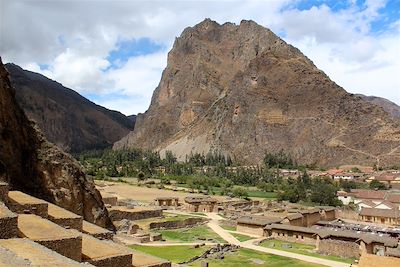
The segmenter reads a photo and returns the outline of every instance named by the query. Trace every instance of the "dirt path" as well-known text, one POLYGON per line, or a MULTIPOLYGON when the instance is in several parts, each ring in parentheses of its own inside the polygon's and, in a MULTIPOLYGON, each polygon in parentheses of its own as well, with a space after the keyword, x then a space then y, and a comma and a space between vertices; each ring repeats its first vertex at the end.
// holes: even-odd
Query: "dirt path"
MULTIPOLYGON (((290 258, 301 260, 307 262, 333 267, 349 267, 350 264, 325 259, 288 252, 275 249, 267 248, 259 246, 253 244, 256 240, 250 240, 243 242, 241 242, 238 240, 226 230, 219 226, 219 222, 222 218, 218 215, 214 213, 207 213, 208 218, 210 218, 210 222, 207 224, 212 230, 229 243, 240 246, 240 247, 250 249, 261 252, 277 255, 290 258)), ((264 239, 263 237, 258 240, 264 239)))

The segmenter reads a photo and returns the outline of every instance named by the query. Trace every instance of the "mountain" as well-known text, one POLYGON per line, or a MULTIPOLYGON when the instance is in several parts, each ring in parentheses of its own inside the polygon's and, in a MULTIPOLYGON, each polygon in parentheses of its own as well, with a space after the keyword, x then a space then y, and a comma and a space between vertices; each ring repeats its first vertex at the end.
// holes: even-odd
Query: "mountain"
POLYGON ((11 82, 16 91, 16 97, 18 102, 29 118, 34 120, 43 132, 48 140, 67 151, 72 152, 79 152, 85 150, 109 147, 116 141, 125 136, 134 127, 134 123, 120 112, 110 110, 95 104, 77 93, 42 75, 25 70, 14 64, 5 64, 6 68, 10 74, 11 82))
POLYGON ((395 165, 400 158, 400 126, 383 109, 347 92, 332 81, 296 48, 286 43, 271 31, 251 21, 242 21, 239 26, 228 22, 222 25, 207 19, 193 27, 186 28, 175 41, 172 49, 169 53, 167 67, 163 72, 161 80, 153 95, 149 109, 143 114, 138 114, 134 131, 113 145, 115 150, 127 147, 138 147, 157 150, 162 154, 169 150, 176 154, 179 160, 184 160, 186 155, 197 152, 206 153, 211 150, 216 150, 229 155, 242 164, 256 164, 262 162, 265 152, 276 153, 282 150, 289 154, 299 163, 328 167, 346 164, 368 164, 395 165))
POLYGON ((396 118, 400 118, 400 106, 387 99, 379 97, 373 96, 367 96, 360 94, 358 94, 356 95, 367 101, 381 107, 393 117, 396 118))
POLYGON ((114 228, 98 191, 95 187, 93 181, 85 175, 79 164, 74 158, 47 141, 33 123, 27 117, 16 101, 15 92, 10 83, 9 76, 0 59, 0 181, 7 181, 14 190, 19 190, 54 203, 75 213, 83 215, 85 219, 104 227, 114 228))

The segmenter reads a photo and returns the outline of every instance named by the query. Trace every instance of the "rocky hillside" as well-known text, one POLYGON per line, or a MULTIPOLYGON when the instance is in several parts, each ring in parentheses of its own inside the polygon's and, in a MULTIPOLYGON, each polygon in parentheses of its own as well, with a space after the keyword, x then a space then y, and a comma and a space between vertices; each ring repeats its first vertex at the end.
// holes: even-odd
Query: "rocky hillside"
POLYGON ((125 136, 131 130, 133 130, 134 122, 119 112, 110 110, 97 105, 80 95, 76 92, 63 86, 62 85, 39 74, 24 70, 18 66, 13 64, 6 64, 6 69, 9 71, 12 84, 16 91, 17 101, 24 110, 28 117, 36 122, 48 140, 69 152, 77 152, 85 150, 108 147, 118 140, 125 136))
POLYGON ((400 119, 400 106, 392 102, 387 99, 379 97, 373 96, 366 96, 361 94, 357 94, 357 96, 359 96, 363 99, 369 102, 381 107, 393 117, 396 118, 400 119))
POLYGON ((7 72, 0 60, 0 179, 8 182, 13 188, 47 200, 76 213, 83 215, 85 219, 105 227, 113 228, 106 209, 101 199, 100 193, 95 189, 93 181, 86 177, 79 164, 70 156, 46 140, 39 131, 27 117, 17 103, 14 90, 11 85, 7 72))
POLYGON ((208 19, 195 26, 187 28, 176 40, 168 56, 168 63, 160 82, 153 95, 149 110, 137 117, 135 130, 114 145, 114 149, 126 147, 139 147, 162 151, 171 150, 182 160, 191 152, 206 153, 210 150, 219 150, 246 164, 260 163, 265 152, 278 152, 282 149, 293 156, 299 163, 323 166, 337 166, 343 164, 372 164, 376 162, 385 165, 396 164, 400 158, 400 128, 388 115, 384 110, 348 93, 332 81, 296 48, 286 43, 269 30, 251 21, 242 21, 239 26, 228 22, 222 25, 208 19))

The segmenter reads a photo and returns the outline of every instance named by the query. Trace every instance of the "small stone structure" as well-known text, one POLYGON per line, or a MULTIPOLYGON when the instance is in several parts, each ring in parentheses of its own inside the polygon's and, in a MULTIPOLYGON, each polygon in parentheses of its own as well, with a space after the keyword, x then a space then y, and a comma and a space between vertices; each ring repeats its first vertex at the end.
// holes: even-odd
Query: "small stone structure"
POLYGON ((98 226, 94 224, 90 223, 86 221, 83 221, 82 226, 82 232, 92 236, 99 239, 110 240, 113 238, 113 233, 110 231, 104 228, 98 226))
POLYGON ((48 205, 46 201, 36 198, 19 191, 9 191, 8 195, 9 203, 8 205, 10 209, 14 212, 21 214, 28 213, 37 215, 41 217, 46 218, 48 214, 48 205))
POLYGON ((183 220, 170 221, 160 222, 153 222, 149 224, 149 229, 175 229, 180 228, 191 227, 208 222, 208 219, 204 218, 197 217, 195 218, 187 218, 183 220))
POLYGON ((260 216, 243 216, 237 220, 237 224, 236 229, 239 232, 241 232, 255 235, 262 236, 264 235, 264 227, 270 224, 279 222, 282 220, 279 218, 274 218, 276 219, 260 216))
POLYGON ((71 230, 68 230, 54 223, 33 214, 20 214, 18 217, 18 227, 19 231, 18 235, 21 237, 26 237, 48 248, 57 252, 62 255, 74 260, 81 261, 82 240, 81 236, 71 230))
POLYGON ((18 223, 17 214, 14 213, 9 210, 4 204, 0 202, 0 239, 5 239, 10 238, 17 237, 18 231, 18 226, 17 228, 18 223))
POLYGON ((37 243, 25 238, 16 238, 14 239, 0 239, 0 240, 0 266, 2 262, 8 262, 6 266, 16 266, 20 267, 31 266, 38 266, 51 267, 55 266, 70 267, 83 267, 88 265, 79 263, 57 253, 37 243), (8 253, 12 255, 8 255, 1 251, 2 247, 8 253), (1 260, 2 257, 5 257, 4 261, 1 260))
POLYGON ((151 241, 150 236, 150 234, 142 231, 138 231, 138 232, 132 235, 133 238, 136 242, 141 243, 147 243, 151 241))
POLYGON ((82 217, 76 214, 71 212, 51 203, 48 203, 48 219, 53 222, 65 228, 70 229, 74 229, 80 231, 82 231, 82 227, 83 221, 82 217))
POLYGON ((129 207, 117 206, 119 207, 113 207, 108 210, 109 211, 109 215, 113 222, 114 221, 119 221, 123 219, 132 220, 132 221, 137 220, 160 217, 162 216, 162 209, 158 208, 142 207, 127 208, 129 207))
POLYGON ((150 234, 150 241, 154 242, 155 241, 161 241, 162 239, 162 234, 158 233, 152 233, 154 234, 150 234))
POLYGON ((334 255, 346 258, 359 258, 360 256, 360 248, 359 244, 354 242, 348 241, 339 240, 331 239, 324 239, 319 241, 318 246, 318 252, 322 254, 330 255, 334 255))
POLYGON ((155 199, 155 202, 156 206, 165 207, 178 207, 179 205, 178 197, 159 197, 155 199))
POLYGON ((118 198, 115 196, 111 194, 104 192, 100 192, 102 197, 103 203, 107 205, 113 206, 117 206, 118 202, 118 198))
POLYGON ((311 245, 316 245, 316 233, 315 229, 306 227, 302 227, 290 225, 280 224, 272 224, 268 225, 264 228, 265 232, 265 236, 270 237, 274 239, 279 240, 290 242, 294 242, 299 243, 311 245))
POLYGON ((90 263, 96 266, 103 267, 111 267, 115 266, 122 267, 132 267, 132 253, 128 252, 128 250, 117 245, 117 244, 110 241, 100 240, 91 236, 86 234, 82 234, 82 260, 90 263))
POLYGON ((185 200, 186 206, 186 210, 190 212, 213 212, 216 208, 216 206, 217 200, 208 196, 195 196, 191 197, 185 197, 184 202, 185 200))

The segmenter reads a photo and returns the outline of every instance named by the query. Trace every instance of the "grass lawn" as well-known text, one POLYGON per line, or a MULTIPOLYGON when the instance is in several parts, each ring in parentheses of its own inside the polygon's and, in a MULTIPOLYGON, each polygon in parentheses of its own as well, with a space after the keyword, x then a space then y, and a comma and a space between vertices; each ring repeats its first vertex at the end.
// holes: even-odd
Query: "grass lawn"
POLYGON ((241 242, 242 242, 249 240, 254 239, 256 238, 245 235, 233 233, 231 233, 233 236, 241 242))
MULTIPOLYGON (((284 257, 264 253, 242 248, 235 253, 225 254, 225 258, 222 260, 210 259, 206 261, 209 262, 209 266, 216 267, 233 267, 231 266, 240 267, 259 267, 263 266, 274 267, 323 267, 320 265, 318 265, 284 257)), ((199 267, 202 262, 198 261, 188 266, 199 267)))
MULTIPOLYGON (((217 242, 221 243, 225 243, 227 241, 225 241, 218 235, 213 231, 205 225, 201 225, 196 227, 172 230, 164 230, 156 231, 162 234, 163 238, 169 241, 189 242, 193 242, 200 241, 199 238, 213 239, 217 242)), ((201 240, 202 241, 204 241, 211 242, 206 240, 201 240)))
POLYGON ((129 247, 154 256, 161 258, 172 261, 172 262, 177 263, 184 262, 189 260, 196 255, 200 255, 210 247, 205 246, 197 248, 193 248, 192 246, 175 246, 155 247, 135 245, 129 247))
MULTIPOLYGON (((208 259, 209 266, 216 267, 234 267, 238 266, 243 267, 258 267, 262 266, 275 267, 322 267, 318 265, 304 262, 294 259, 268 254, 247 249, 239 249, 237 252, 225 254, 224 260, 208 259), (253 261, 259 261, 256 263, 253 261)), ((184 262, 196 255, 200 255, 210 247, 205 246, 198 248, 194 248, 190 246, 179 246, 157 247, 151 247, 136 245, 131 246, 131 248, 158 257, 169 260, 174 263, 184 262)), ((200 267, 202 261, 197 261, 187 266, 200 267)))
POLYGON ((353 263, 355 259, 349 258, 351 259, 345 259, 337 256, 323 255, 320 254, 314 251, 315 247, 316 246, 302 244, 298 243, 279 241, 281 240, 269 240, 262 242, 260 245, 264 247, 277 249, 295 253, 326 259, 338 261, 348 263, 353 263), (284 244, 291 244, 292 248, 286 248, 281 246, 284 244))
POLYGON ((230 231, 236 231, 236 227, 223 224, 222 222, 220 225, 223 229, 230 231))
POLYGON ((253 197, 269 199, 276 199, 277 197, 277 193, 273 192, 257 191, 248 191, 248 195, 249 197, 253 197))
POLYGON ((185 215, 180 215, 182 214, 177 215, 169 213, 162 213, 164 214, 164 218, 151 218, 139 220, 136 220, 135 223, 140 226, 140 227, 145 229, 149 229, 149 227, 150 223, 155 222, 177 221, 181 221, 188 218, 193 218, 193 216, 185 215))

